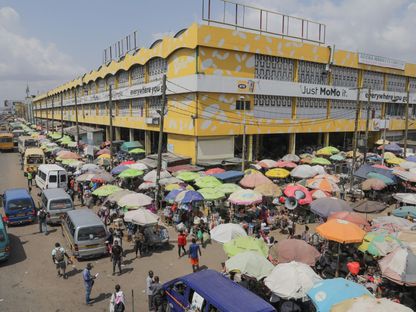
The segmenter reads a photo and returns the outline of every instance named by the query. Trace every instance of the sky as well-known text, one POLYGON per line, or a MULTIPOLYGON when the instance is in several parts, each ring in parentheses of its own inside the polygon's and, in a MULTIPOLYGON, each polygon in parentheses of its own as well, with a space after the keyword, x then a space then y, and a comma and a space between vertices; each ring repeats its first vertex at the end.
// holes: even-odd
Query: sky
MULTIPOLYGON (((0 0, 0 104, 6 99, 20 100, 24 98, 27 83, 32 94, 41 93, 94 69, 101 65, 104 49, 124 36, 134 31, 138 31, 138 45, 148 47, 153 41, 166 35, 173 34, 195 22, 201 22, 201 0, 73 0, 69 1, 57 0, 0 0)), ((416 27, 416 0, 240 0, 239 2, 317 21, 327 25, 326 43, 331 45, 335 44, 336 48, 370 53, 416 63, 416 37, 413 32, 416 27)), ((247 20, 255 19, 252 13, 247 13, 247 20)))

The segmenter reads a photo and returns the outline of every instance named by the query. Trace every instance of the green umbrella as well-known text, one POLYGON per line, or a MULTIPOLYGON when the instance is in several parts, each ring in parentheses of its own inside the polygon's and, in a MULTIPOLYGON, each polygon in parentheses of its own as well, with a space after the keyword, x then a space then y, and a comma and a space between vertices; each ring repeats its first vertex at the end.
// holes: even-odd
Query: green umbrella
POLYGON ((264 240, 255 238, 250 236, 246 236, 244 237, 238 237, 224 244, 223 248, 228 257, 231 257, 243 252, 248 251, 254 251, 259 253, 265 257, 267 257, 268 253, 268 248, 264 240))
POLYGON ((125 170, 119 174, 119 177, 122 178, 132 178, 143 175, 144 173, 143 171, 135 169, 130 169, 132 168, 125 170))
POLYGON ((329 165, 332 163, 329 160, 321 157, 316 157, 312 159, 311 164, 324 165, 329 165))
POLYGON ((181 172, 175 177, 183 181, 188 182, 192 181, 200 177, 200 176, 201 175, 196 172, 182 171, 184 172, 181 172))
POLYGON ((401 242, 397 238, 392 235, 385 233, 370 232, 366 234, 362 243, 358 249, 363 252, 367 252, 373 256, 377 257, 386 255, 397 247, 401 246, 401 242))
POLYGON ((228 272, 234 271, 238 271, 242 274, 255 278, 259 280, 270 275, 274 268, 273 264, 270 262, 262 255, 256 251, 245 251, 247 252, 242 252, 228 259, 225 264, 228 272))
POLYGON ((227 183, 219 185, 214 188, 216 190, 218 190, 226 194, 230 194, 236 191, 241 190, 241 188, 239 185, 232 183, 227 183))
POLYGON ((224 198, 225 198, 225 193, 220 190, 221 189, 211 188, 202 188, 204 189, 199 189, 198 192, 203 196, 205 200, 209 201, 218 200, 224 198))
POLYGON ((68 147, 76 147, 77 145, 77 143, 75 142, 68 142, 67 146, 68 144, 68 147))
POLYGON ((387 185, 394 185, 395 183, 392 179, 379 173, 373 172, 369 172, 367 175, 368 178, 372 178, 381 180, 387 185))
POLYGON ((345 160, 345 157, 339 154, 335 154, 337 155, 333 155, 329 157, 330 160, 337 161, 341 161, 345 160))
POLYGON ((211 176, 203 176, 196 179, 195 180, 195 185, 199 187, 200 188, 213 188, 218 186, 222 184, 223 183, 216 178, 217 177, 211 176))
POLYGON ((122 190, 121 188, 115 185, 112 185, 108 184, 100 187, 93 191, 92 194, 98 196, 108 196, 112 194, 121 190, 122 190))
POLYGON ((134 154, 138 154, 145 153, 145 150, 140 148, 135 148, 131 150, 127 153, 134 154))
POLYGON ((78 162, 78 160, 74 159, 63 159, 62 162, 63 165, 70 165, 71 163, 78 162))

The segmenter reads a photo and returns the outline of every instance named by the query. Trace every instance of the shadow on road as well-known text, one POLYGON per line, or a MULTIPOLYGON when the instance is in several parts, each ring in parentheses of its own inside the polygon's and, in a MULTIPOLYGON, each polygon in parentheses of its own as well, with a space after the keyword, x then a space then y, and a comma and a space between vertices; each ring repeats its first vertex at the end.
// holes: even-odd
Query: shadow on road
POLYGON ((110 299, 112 294, 110 293, 100 293, 97 297, 93 298, 92 298, 94 302, 95 303, 105 300, 110 299))
POLYGON ((77 274, 81 273, 84 270, 80 269, 74 268, 70 271, 68 271, 66 272, 67 276, 67 277, 71 277, 76 275, 77 274))
POLYGON ((22 242, 18 236, 11 234, 9 234, 9 235, 11 250, 10 256, 7 262, 0 263, 0 267, 2 267, 16 264, 23 261, 27 258, 23 245, 23 244, 27 242, 22 242))

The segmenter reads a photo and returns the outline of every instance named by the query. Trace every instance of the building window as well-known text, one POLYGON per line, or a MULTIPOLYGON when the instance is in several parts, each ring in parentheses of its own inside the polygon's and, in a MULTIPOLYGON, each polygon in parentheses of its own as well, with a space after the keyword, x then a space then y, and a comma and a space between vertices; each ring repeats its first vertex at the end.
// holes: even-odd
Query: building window
POLYGON ((144 66, 140 65, 132 68, 130 72, 131 73, 131 77, 132 85, 135 85, 144 83, 144 77, 145 75, 144 66))
MULTIPOLYGON (((237 100, 236 103, 236 110, 250 110, 250 101, 237 100)), ((268 106, 269 104, 269 102, 266 102, 265 105, 268 106)))
POLYGON ((144 98, 141 98, 137 99, 133 99, 132 102, 132 116, 135 117, 143 117, 144 106, 145 104, 145 100, 144 98))
POLYGON ((331 68, 332 82, 332 86, 347 87, 352 88, 357 87, 358 75, 358 70, 350 68, 343 67, 337 66, 332 66, 331 68))
POLYGON ((298 72, 299 83, 322 84, 327 84, 328 80, 328 76, 326 73, 325 68, 325 64, 309 62, 305 61, 299 61, 298 72))
POLYGON ((260 79, 272 80, 285 81, 293 81, 294 73, 294 61, 290 59, 284 58, 265 55, 255 54, 255 78, 260 79))
POLYGON ((364 71, 363 76, 363 87, 366 88, 371 88, 375 90, 383 90, 384 88, 384 74, 376 72, 364 71))
POLYGON ((148 66, 149 82, 159 80, 161 80, 163 76, 167 71, 167 63, 166 59, 160 58, 161 57, 152 59, 148 62, 148 66))
POLYGON ((126 71, 120 71, 118 75, 118 87, 120 88, 127 87, 128 85, 129 78, 128 76, 128 72, 126 71))

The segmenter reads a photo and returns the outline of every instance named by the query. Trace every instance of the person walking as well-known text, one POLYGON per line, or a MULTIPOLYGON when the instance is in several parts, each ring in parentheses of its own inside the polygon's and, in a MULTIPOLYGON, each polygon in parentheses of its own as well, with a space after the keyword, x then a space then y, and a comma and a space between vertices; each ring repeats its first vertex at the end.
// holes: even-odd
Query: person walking
POLYGON ((192 238, 192 243, 189 248, 188 255, 189 258, 192 266, 193 272, 195 272, 199 270, 199 256, 202 256, 201 251, 200 245, 196 243, 196 239, 194 238, 192 238))
POLYGON ((115 286, 115 291, 112 295, 110 301, 110 312, 124 312, 125 310, 125 299, 123 291, 121 291, 121 288, 119 284, 118 284, 116 285, 115 286))
POLYGON ((185 233, 181 230, 179 233, 177 241, 178 245, 178 255, 180 259, 181 257, 181 251, 183 251, 183 255, 186 255, 187 253, 185 248, 187 244, 187 238, 185 233))
POLYGON ((83 277, 86 294, 86 298, 85 296, 87 306, 88 305, 92 305, 92 301, 93 302, 90 297, 93 286, 95 281, 94 281, 98 274, 94 275, 91 275, 91 270, 93 267, 91 263, 88 263, 86 267, 83 271, 83 277))
POLYGON ((29 192, 31 192, 32 186, 32 184, 33 176, 31 172, 27 172, 27 176, 28 188, 29 192))
POLYGON ((148 296, 148 310, 151 311, 153 310, 153 293, 151 287, 154 281, 153 278, 154 274, 153 271, 149 271, 146 280, 146 293, 148 296))
POLYGON ((56 244, 55 242, 55 247, 52 251, 51 256, 52 254, 52 259, 54 263, 56 266, 58 277, 64 276, 64 280, 65 279, 67 278, 66 269, 67 264, 65 260, 65 256, 68 260, 68 262, 71 262, 70 258, 63 247, 62 248, 59 242, 57 242, 56 244))
POLYGON ((142 257, 143 251, 144 235, 140 229, 137 229, 136 233, 134 235, 134 247, 136 258, 138 257, 138 253, 140 253, 140 257, 142 257))
POLYGON ((153 307, 155 311, 156 312, 163 312, 163 287, 161 283, 159 282, 159 278, 160 277, 156 276, 154 277, 154 281, 150 287, 152 291, 152 297, 153 307))
POLYGON ((43 206, 42 208, 40 208, 37 214, 38 218, 39 227, 39 231, 40 233, 44 233, 46 235, 48 234, 47 225, 47 220, 48 214, 43 206))
POLYGON ((123 253, 123 249, 122 248, 119 244, 118 240, 114 240, 114 243, 111 250, 111 260, 113 263, 113 273, 111 274, 115 275, 115 270, 117 264, 119 270, 119 274, 117 275, 121 275, 121 265, 123 253))

